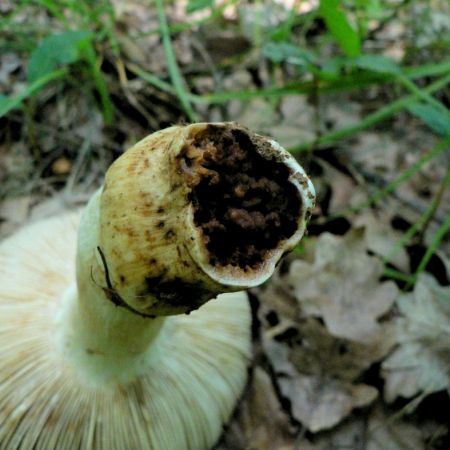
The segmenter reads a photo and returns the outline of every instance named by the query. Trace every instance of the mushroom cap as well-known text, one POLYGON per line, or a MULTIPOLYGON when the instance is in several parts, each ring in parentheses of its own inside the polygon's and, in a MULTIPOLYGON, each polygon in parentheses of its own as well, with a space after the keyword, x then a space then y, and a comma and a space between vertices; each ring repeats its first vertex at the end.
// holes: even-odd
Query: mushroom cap
POLYGON ((245 385, 250 353, 250 312, 245 293, 239 292, 221 295, 190 314, 166 317, 161 333, 154 344, 158 350, 150 353, 141 360, 142 370, 139 376, 131 379, 115 378, 105 380, 89 377, 66 356, 62 343, 62 305, 64 294, 75 286, 75 258, 79 212, 45 220, 28 226, 0 244, 0 449, 85 450, 198 450, 211 448, 218 439, 245 385))

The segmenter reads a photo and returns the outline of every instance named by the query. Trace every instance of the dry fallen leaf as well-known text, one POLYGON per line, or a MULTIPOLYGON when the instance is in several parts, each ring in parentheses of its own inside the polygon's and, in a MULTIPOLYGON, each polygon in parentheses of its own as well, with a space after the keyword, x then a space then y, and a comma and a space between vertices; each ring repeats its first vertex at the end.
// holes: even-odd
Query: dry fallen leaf
POLYGON ((298 450, 367 450, 365 446, 365 440, 366 424, 363 419, 359 419, 352 416, 352 417, 333 429, 323 432, 318 435, 312 437, 309 441, 303 440, 299 443, 298 450))
POLYGON ((399 163, 402 159, 405 152, 398 140, 387 133, 377 133, 367 132, 358 136, 358 141, 356 145, 347 148, 351 153, 350 159, 355 165, 363 167, 367 171, 372 174, 382 174, 386 176, 395 176, 399 167, 399 163))
POLYGON ((382 273, 382 265, 378 258, 368 255, 363 229, 351 231, 342 237, 324 233, 317 239, 309 239, 304 245, 303 259, 292 261, 286 274, 278 273, 267 288, 259 294, 261 305, 259 315, 264 327, 262 340, 264 350, 272 366, 280 393, 290 401, 292 416, 313 432, 331 428, 338 424, 355 409, 370 405, 378 395, 377 388, 364 383, 364 373, 375 363, 382 360, 390 351, 395 343, 390 322, 381 319, 391 308, 397 293, 397 287, 391 282, 380 283, 379 279, 382 273))
POLYGON ((359 342, 333 336, 329 331, 319 320, 312 318, 306 318, 298 323, 298 333, 290 350, 290 360, 300 372, 309 375, 325 376, 347 382, 353 382, 360 377, 362 373, 374 363, 382 359, 392 347, 393 340, 388 337, 393 334, 388 326, 384 327, 385 338, 368 343, 359 342))
POLYGON ((14 78, 13 74, 20 68, 23 62, 20 57, 16 53, 8 52, 4 52, 0 61, 0 91, 4 94, 8 93, 11 86, 14 82, 14 78))
POLYGON ((401 419, 392 416, 392 412, 386 411, 378 404, 373 410, 368 417, 359 417, 353 416, 344 423, 334 429, 313 437, 303 448, 302 444, 299 448, 303 450, 339 450, 423 450, 433 448, 426 445, 425 433, 413 425, 408 423, 401 419))
POLYGON ((279 109, 281 114, 279 123, 272 123, 267 132, 282 145, 287 148, 297 145, 303 142, 312 141, 315 137, 314 129, 311 125, 314 117, 314 108, 308 102, 304 96, 299 96, 289 95, 282 98, 279 109))
POLYGON ((397 303, 401 315, 396 322, 396 337, 399 347, 382 363, 382 373, 385 380, 385 397, 388 402, 393 402, 398 396, 409 398, 421 393, 424 395, 450 388, 450 287, 440 287, 435 279, 429 275, 423 274, 419 278, 412 293, 403 295, 398 298, 397 303))
POLYGON ((260 450, 285 449, 293 449, 294 436, 295 428, 291 425, 289 416, 282 410, 270 378, 266 371, 259 366, 256 366, 251 377, 248 390, 239 406, 238 413, 233 419, 225 433, 221 442, 216 450, 256 449, 260 450))
POLYGON ((276 112, 270 103, 260 98, 255 98, 250 100, 235 102, 232 103, 229 108, 230 114, 234 114, 235 120, 241 124, 262 134, 268 134, 267 131, 273 123, 277 123, 279 120, 276 112))
POLYGON ((367 439, 366 450, 425 450, 426 447, 422 431, 415 426, 393 416, 392 412, 387 414, 379 406, 371 415, 369 419, 366 433, 367 439))
POLYGON ((366 346, 343 339, 337 339, 329 334, 325 327, 317 319, 307 318, 295 328, 291 322, 283 323, 268 329, 263 336, 263 347, 272 365, 281 394, 290 401, 292 416, 311 431, 315 432, 333 427, 349 414, 353 409, 369 405, 378 395, 377 388, 361 383, 356 384, 352 383, 376 358, 377 348, 373 352, 366 346))
MULTIPOLYGON (((244 101, 233 101, 228 108, 229 116, 243 125, 258 132, 272 137, 283 146, 287 148, 303 142, 311 141, 315 136, 314 131, 311 127, 314 111, 305 98, 301 96, 286 96, 280 101, 279 110, 272 103, 260 98, 256 98, 244 101)), ((236 90, 236 88, 230 87, 230 89, 236 90)))
POLYGON ((319 160, 318 163, 320 166, 322 173, 314 180, 314 184, 318 193, 318 205, 323 204, 327 210, 323 212, 331 215, 340 213, 367 201, 367 192, 359 186, 358 186, 353 178, 339 170, 329 163, 323 160, 319 160), (323 198, 329 196, 329 201, 323 202, 323 198))
POLYGON ((372 403, 378 395, 378 391, 374 387, 363 384, 354 385, 349 383, 344 383, 334 380, 321 379, 317 377, 300 375, 293 377, 279 378, 280 389, 283 395, 291 400, 292 415, 306 426, 311 432, 315 432, 333 427, 354 410, 352 409, 364 407, 372 403))
POLYGON ((346 98, 344 99, 343 94, 332 94, 321 97, 321 112, 327 127, 331 127, 332 129, 337 130, 350 126, 359 121, 361 116, 361 105, 346 98))
POLYGON ((298 300, 305 315, 323 318, 328 328, 333 335, 364 342, 372 342, 375 336, 383 331, 377 320, 390 309, 397 294, 397 286, 392 282, 378 282, 384 269, 381 263, 376 257, 368 256, 362 230, 352 230, 342 237, 335 236, 325 232, 318 238, 315 250, 315 257, 312 263, 301 260, 296 260, 291 264, 287 281, 292 287, 292 292, 298 300))
POLYGON ((371 210, 366 209, 357 217, 354 223, 355 227, 364 226, 364 236, 367 249, 384 258, 401 270, 408 272, 410 268, 408 255, 404 247, 398 245, 403 234, 395 230, 389 225, 391 217, 385 211, 381 211, 376 216, 371 210))

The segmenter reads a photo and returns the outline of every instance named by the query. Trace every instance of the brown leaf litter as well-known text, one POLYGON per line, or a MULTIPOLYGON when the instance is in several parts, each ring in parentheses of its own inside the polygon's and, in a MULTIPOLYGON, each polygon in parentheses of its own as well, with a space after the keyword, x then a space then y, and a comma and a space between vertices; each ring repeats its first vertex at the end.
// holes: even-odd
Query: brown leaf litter
POLYGON ((383 332, 382 327, 376 320, 389 311, 397 294, 397 289, 394 283, 390 281, 379 283, 383 270, 382 263, 376 258, 367 255, 365 243, 362 230, 355 230, 348 233, 343 237, 337 237, 325 232, 318 239, 315 250, 313 262, 298 260, 292 262, 287 280, 292 289, 292 294, 299 300, 304 315, 322 318, 330 332, 336 336, 366 342, 371 342, 374 336, 383 332))
POLYGON ((291 424, 289 416, 281 407, 269 374, 260 366, 256 366, 253 371, 248 389, 237 411, 237 415, 229 426, 222 441, 216 450, 245 449, 249 448, 262 449, 290 449, 295 435, 295 427, 291 424))
POLYGON ((378 397, 378 388, 359 381, 369 366, 385 357, 394 344, 391 325, 381 319, 391 309, 398 290, 392 282, 379 282, 383 266, 376 257, 367 255, 363 231, 356 229, 341 238, 324 232, 318 239, 313 239, 308 242, 304 259, 292 261, 287 273, 278 276, 260 296, 262 302, 260 316, 264 324, 263 346, 275 374, 275 379, 281 394, 290 401, 292 416, 309 430, 315 432, 333 427, 350 414, 352 410, 370 405, 378 397))
POLYGON ((423 274, 416 284, 413 292, 401 295, 396 302, 400 315, 395 321, 395 332, 398 345, 396 349, 382 364, 382 373, 386 383, 384 396, 388 402, 392 402, 398 397, 410 398, 420 394, 420 398, 437 391, 450 389, 450 287, 441 287, 431 275, 423 274))

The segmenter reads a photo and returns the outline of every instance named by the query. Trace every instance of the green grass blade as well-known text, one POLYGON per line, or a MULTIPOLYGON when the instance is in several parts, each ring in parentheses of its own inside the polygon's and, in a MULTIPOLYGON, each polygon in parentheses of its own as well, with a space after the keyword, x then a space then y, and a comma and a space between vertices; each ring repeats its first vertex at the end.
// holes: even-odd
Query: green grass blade
POLYGON ((399 250, 405 247, 418 232, 431 216, 434 211, 434 207, 433 202, 413 225, 406 231, 403 235, 394 245, 390 251, 385 257, 383 261, 385 264, 389 263, 393 256, 397 254, 399 250))
MULTIPOLYGON (((315 82, 309 81, 292 83, 285 86, 254 90, 248 90, 221 92, 201 95, 186 93, 191 102, 197 104, 222 104, 232 100, 246 100, 254 98, 258 98, 281 97, 285 95, 306 95, 314 93, 328 93, 343 92, 357 88, 361 88, 376 84, 386 83, 394 80, 396 78, 391 74, 376 74, 367 73, 363 74, 345 76, 338 80, 332 81, 323 81, 317 85, 315 82)), ((409 67, 404 69, 404 73, 409 77, 414 78, 426 76, 438 75, 450 72, 450 62, 436 64, 416 67, 409 67)), ((171 94, 176 95, 176 91, 172 85, 147 72, 135 64, 128 64, 129 70, 160 90, 171 94)))
MULTIPOLYGON (((212 10, 210 15, 197 19, 191 21, 187 21, 180 23, 173 24, 168 27, 169 33, 177 33, 193 29, 205 24, 221 18, 222 15, 226 8, 239 2, 239 0, 229 0, 223 2, 218 6, 212 10)), ((161 25, 148 31, 140 33, 134 36, 130 36, 134 39, 141 39, 151 35, 161 34, 161 25)))
POLYGON ((386 257, 384 259, 385 264, 389 263, 391 258, 402 248, 404 248, 418 232, 424 233, 425 228, 432 218, 442 200, 444 192, 447 190, 450 185, 450 167, 449 167, 446 175, 442 181, 438 191, 437 192, 432 201, 426 210, 420 217, 403 235, 393 247, 386 257))
POLYGON ((89 66, 91 73, 93 79, 96 87, 99 94, 102 107, 103 118, 106 125, 111 125, 113 120, 114 111, 114 107, 110 98, 107 86, 102 73, 100 69, 96 54, 93 46, 91 42, 86 42, 83 48, 85 58, 89 66))
POLYGON ((383 275, 389 278, 400 281, 404 282, 409 283, 414 280, 413 276, 396 270, 388 267, 384 267, 383 275))
POLYGON ((361 47, 360 39, 357 32, 351 26, 346 16, 342 10, 342 6, 340 0, 321 0, 319 4, 319 13, 325 21, 327 27, 344 52, 350 57, 360 55, 361 47))
POLYGON ((424 164, 432 160, 449 148, 450 142, 450 136, 439 143, 430 151, 424 155, 415 163, 402 172, 398 177, 393 180, 371 197, 368 201, 363 203, 356 207, 359 210, 377 203, 390 193, 396 190, 399 186, 422 168, 424 164))
POLYGON ((443 224, 439 227, 434 236, 423 257, 418 266, 414 275, 414 281, 410 281, 406 288, 410 288, 414 284, 418 277, 426 268, 431 258, 439 246, 442 240, 445 236, 450 230, 450 212, 446 218, 443 224))
POLYGON ((417 98, 434 106, 443 114, 448 116, 449 112, 447 108, 439 101, 430 94, 430 93, 423 89, 421 89, 412 81, 405 75, 401 73, 397 75, 397 80, 412 93, 417 95, 417 98))
POLYGON ((190 121, 194 122, 197 121, 197 116, 190 103, 189 96, 185 88, 184 83, 179 70, 173 50, 171 42, 170 34, 164 10, 163 0, 156 0, 157 11, 161 34, 169 73, 177 95, 184 110, 190 121))
MULTIPOLYGON (((138 66, 134 64, 128 64, 127 67, 130 71, 141 78, 146 81, 150 84, 162 91, 165 92, 176 95, 175 89, 171 84, 159 79, 158 77, 150 73, 145 71, 138 66)), ((193 97, 191 94, 191 98, 193 97)))
MULTIPOLYGON (((417 100, 419 96, 416 92, 413 94, 403 97, 367 116, 364 119, 357 123, 333 132, 322 135, 319 139, 294 146, 288 149, 291 153, 297 153, 310 150, 313 148, 317 148, 331 144, 337 141, 351 136, 359 132, 377 124, 391 117, 400 111, 406 108, 417 100)), ((423 89, 428 94, 435 92, 446 86, 450 81, 450 73, 423 89)))
POLYGON ((383 188, 378 191, 367 200, 328 217, 329 220, 331 220, 346 216, 353 213, 356 213, 366 208, 376 204, 388 195, 396 190, 401 184, 407 180, 422 168, 427 163, 448 149, 450 145, 450 136, 440 142, 420 158, 417 162, 413 164, 404 171, 396 178, 390 182, 383 188))
POLYGON ((447 111, 446 113, 442 111, 433 104, 429 103, 415 102, 406 108, 410 113, 417 117, 423 122, 432 130, 439 135, 445 137, 450 135, 450 115, 447 111))
POLYGON ((41 89, 47 84, 51 81, 62 78, 67 75, 67 70, 63 69, 60 69, 47 74, 43 76, 27 86, 23 91, 13 96, 9 97, 4 96, 0 96, 0 118, 7 114, 11 110, 20 107, 21 103, 26 99, 41 89))

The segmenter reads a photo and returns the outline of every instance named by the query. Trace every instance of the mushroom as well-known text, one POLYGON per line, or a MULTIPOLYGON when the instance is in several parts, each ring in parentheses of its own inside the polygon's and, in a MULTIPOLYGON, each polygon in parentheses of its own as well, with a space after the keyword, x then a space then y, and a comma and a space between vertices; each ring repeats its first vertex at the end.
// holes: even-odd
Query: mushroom
POLYGON ((297 161, 276 143, 233 123, 201 123, 171 127, 148 136, 123 154, 108 170, 103 187, 95 193, 82 213, 74 212, 32 224, 0 243, 0 449, 85 450, 207 450, 216 443, 245 386, 251 351, 249 303, 243 290, 268 280, 281 256, 298 244, 314 202, 314 188, 297 161))

